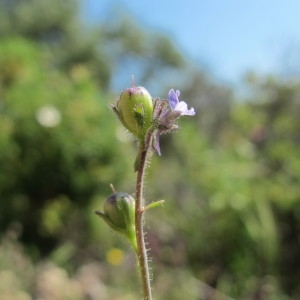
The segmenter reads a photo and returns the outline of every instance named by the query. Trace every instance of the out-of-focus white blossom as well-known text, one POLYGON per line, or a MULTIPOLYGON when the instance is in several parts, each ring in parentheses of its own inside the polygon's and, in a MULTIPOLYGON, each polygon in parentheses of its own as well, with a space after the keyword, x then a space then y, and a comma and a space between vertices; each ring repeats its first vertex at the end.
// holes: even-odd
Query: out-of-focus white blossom
POLYGON ((47 105, 40 107, 36 112, 36 118, 39 124, 45 127, 54 127, 56 126, 60 123, 61 119, 61 114, 59 110, 55 107, 51 105, 47 105))

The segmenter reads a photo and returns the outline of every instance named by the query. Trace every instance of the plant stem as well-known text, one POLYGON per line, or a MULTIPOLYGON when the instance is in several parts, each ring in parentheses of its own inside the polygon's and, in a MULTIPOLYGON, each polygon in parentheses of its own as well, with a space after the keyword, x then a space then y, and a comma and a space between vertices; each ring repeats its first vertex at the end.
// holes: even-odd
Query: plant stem
POLYGON ((151 144, 153 131, 149 129, 145 142, 140 142, 139 149, 140 161, 137 170, 136 193, 135 219, 136 234, 137 246, 137 256, 142 283, 142 288, 144 300, 152 300, 152 294, 151 289, 149 268, 148 264, 147 251, 145 243, 143 227, 143 223, 144 203, 143 191, 144 185, 144 178, 148 154, 151 144))

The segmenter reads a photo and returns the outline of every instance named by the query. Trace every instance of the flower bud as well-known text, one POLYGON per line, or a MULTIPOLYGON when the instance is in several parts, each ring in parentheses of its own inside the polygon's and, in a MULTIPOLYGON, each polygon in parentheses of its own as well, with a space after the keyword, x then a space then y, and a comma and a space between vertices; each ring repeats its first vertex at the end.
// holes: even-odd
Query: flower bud
POLYGON ((128 88, 122 92, 118 101, 116 109, 117 110, 118 116, 124 126, 133 134, 140 139, 144 138, 152 123, 153 113, 153 105, 152 98, 148 91, 143 87, 132 87, 128 88))
POLYGON ((129 195, 123 192, 119 192, 112 195, 105 201, 103 209, 103 213, 98 211, 94 212, 98 215, 113 229, 126 236, 130 241, 135 248, 135 199, 129 195))

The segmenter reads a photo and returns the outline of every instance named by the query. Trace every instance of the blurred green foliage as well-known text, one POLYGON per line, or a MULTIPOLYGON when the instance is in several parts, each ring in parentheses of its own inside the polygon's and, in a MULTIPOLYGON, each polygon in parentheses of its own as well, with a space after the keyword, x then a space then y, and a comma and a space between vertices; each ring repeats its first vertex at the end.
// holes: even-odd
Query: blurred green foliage
POLYGON ((156 299, 230 299, 226 295, 239 299, 298 299, 300 295, 300 230, 300 150, 300 93, 299 82, 284 81, 274 78, 249 77, 248 87, 251 93, 247 99, 237 99, 229 88, 210 82, 204 74, 190 66, 168 37, 153 33, 149 34, 127 18, 112 18, 97 28, 87 28, 80 22, 75 1, 0 0, 0 226, 1 230, 0 263, 0 293, 11 299, 31 299, 32 295, 44 299, 137 299, 139 295, 133 255, 125 243, 104 226, 93 213, 111 193, 109 184, 113 183, 116 189, 129 193, 133 193, 135 176, 132 165, 135 155, 134 143, 127 134, 120 129, 118 122, 107 106, 117 98, 108 91, 115 72, 131 63, 138 64, 143 85, 156 83, 166 93, 169 87, 176 87, 165 79, 165 74, 190 78, 189 82, 181 86, 183 98, 197 110, 197 117, 182 121, 178 132, 161 138, 162 157, 154 157, 147 176, 147 201, 166 199, 165 206, 147 213, 149 227, 147 237, 153 259, 154 277, 153 282, 156 299))
MULTIPOLYGON (((21 38, 2 39, 0 47, 1 97, 1 164, 2 168, 0 184, 1 188, 2 211, 1 226, 7 226, 13 220, 20 222, 23 227, 22 237, 26 242, 37 245, 42 252, 50 252, 57 238, 65 234, 69 223, 70 229, 75 225, 68 222, 83 208, 88 206, 94 196, 104 189, 108 193, 108 185, 112 182, 119 183, 121 178, 127 173, 127 166, 115 135, 116 123, 110 114, 105 95, 97 90, 88 70, 83 66, 74 66, 69 74, 54 69, 47 63, 50 53, 40 50, 36 44, 21 38), (120 157, 117 162, 115 157, 120 157)), ((86 221, 83 215, 78 222, 83 226, 86 221)))

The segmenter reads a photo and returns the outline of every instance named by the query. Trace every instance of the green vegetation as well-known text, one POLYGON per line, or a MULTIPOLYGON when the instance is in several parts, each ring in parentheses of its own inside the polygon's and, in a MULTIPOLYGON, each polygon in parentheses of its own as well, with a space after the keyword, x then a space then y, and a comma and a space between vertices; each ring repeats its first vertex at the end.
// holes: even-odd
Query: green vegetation
POLYGON ((110 182, 119 190, 134 191, 132 162, 135 154, 134 143, 125 132, 120 132, 118 122, 108 107, 116 98, 109 88, 118 71, 132 63, 139 65, 138 84, 152 86, 167 93, 170 87, 176 88, 180 78, 193 78, 179 87, 182 95, 197 112, 195 117, 180 124, 181 130, 171 135, 161 137, 162 158, 154 156, 147 182, 147 199, 154 201, 165 197, 164 209, 151 210, 148 215, 148 239, 155 276, 153 283, 156 299, 213 299, 227 299, 225 295, 238 299, 298 299, 300 295, 300 210, 300 88, 299 82, 283 81, 277 78, 250 78, 248 99, 235 99, 233 91, 209 81, 200 70, 194 70, 167 37, 147 32, 125 18, 114 18, 94 28, 86 28, 80 21, 74 1, 0 0, 0 264, 0 295, 7 299, 67 299, 139 299, 137 279, 135 273, 134 255, 125 242, 120 241, 93 213, 94 209, 99 209, 110 194, 110 182))

